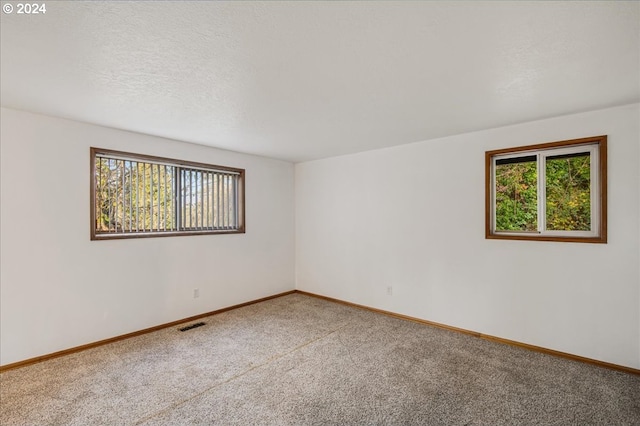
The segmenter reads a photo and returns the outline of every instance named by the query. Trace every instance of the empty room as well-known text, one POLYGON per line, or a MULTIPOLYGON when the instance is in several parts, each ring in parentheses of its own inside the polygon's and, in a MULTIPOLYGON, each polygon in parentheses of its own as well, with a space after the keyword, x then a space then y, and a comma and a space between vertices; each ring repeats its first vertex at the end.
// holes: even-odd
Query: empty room
POLYGON ((0 424, 5 425, 601 425, 640 425, 640 1, 3 1, 0 25, 0 241, 0 424))

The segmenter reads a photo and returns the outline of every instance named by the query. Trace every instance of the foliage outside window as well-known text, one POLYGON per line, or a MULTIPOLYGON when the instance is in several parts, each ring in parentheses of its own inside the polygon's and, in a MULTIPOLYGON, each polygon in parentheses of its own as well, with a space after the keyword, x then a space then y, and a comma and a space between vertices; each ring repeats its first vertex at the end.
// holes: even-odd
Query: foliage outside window
POLYGON ((232 168, 95 148, 91 148, 91 239, 131 238, 142 237, 231 233, 244 233, 244 170, 232 168))
POLYGON ((587 138, 491 151, 486 152, 486 237, 491 238, 606 243, 606 136, 587 138))

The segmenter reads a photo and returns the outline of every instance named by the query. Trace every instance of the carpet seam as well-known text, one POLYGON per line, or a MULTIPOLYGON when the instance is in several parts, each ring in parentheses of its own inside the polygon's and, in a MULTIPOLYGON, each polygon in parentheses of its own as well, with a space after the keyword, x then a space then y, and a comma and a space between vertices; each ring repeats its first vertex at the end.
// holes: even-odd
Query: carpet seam
POLYGON ((347 327, 348 323, 317 338, 304 343, 286 352, 279 355, 273 356, 262 363, 254 366, 204 390, 190 397, 169 406, 139 420, 134 423, 136 425, 140 425, 164 413, 175 409, 198 397, 203 395, 214 389, 221 387, 255 370, 270 364, 284 357, 312 344, 322 340, 331 335, 347 327))

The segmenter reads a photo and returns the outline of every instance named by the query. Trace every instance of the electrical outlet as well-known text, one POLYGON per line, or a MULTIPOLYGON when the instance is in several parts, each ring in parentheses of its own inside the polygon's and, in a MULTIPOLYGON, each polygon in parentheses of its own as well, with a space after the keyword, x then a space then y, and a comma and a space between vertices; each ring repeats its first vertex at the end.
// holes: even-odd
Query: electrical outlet
POLYGON ((195 288, 193 291, 193 298, 199 298, 200 293, 199 292, 199 288, 195 288))
POLYGON ((391 286, 387 286, 387 295, 391 296, 393 293, 393 287, 391 286))

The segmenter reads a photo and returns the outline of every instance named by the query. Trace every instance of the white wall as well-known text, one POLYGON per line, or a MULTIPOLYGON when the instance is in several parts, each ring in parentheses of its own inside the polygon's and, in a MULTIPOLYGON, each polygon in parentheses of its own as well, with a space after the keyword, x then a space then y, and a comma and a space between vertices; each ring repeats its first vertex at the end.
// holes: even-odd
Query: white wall
POLYGON ((296 285, 298 289, 521 342, 640 369, 640 222, 640 157, 639 104, 437 139, 393 148, 296 164, 296 285), (484 239, 484 151, 494 149, 600 135, 609 135, 608 244, 593 244, 492 240, 484 239), (393 296, 385 294, 388 285, 393 286, 393 296))
MULTIPOLYGON (((306 163, 295 165, 296 288, 484 333, 640 369, 640 105, 631 105, 306 163), (609 134, 609 241, 607 245, 484 240, 484 150, 588 136, 609 134), (393 296, 386 295, 386 286, 393 285, 393 296)), ((294 167, 289 163, 1 108, 0 168, 1 178, 0 364, 4 365, 232 305, 294 288, 294 167), (89 241, 89 145, 245 168, 247 172, 247 234, 232 235, 89 241), (200 299, 192 299, 192 289, 200 288, 200 299)))
POLYGON ((185 143, 2 108, 1 113, 1 272, 0 363, 4 365, 286 291, 294 289, 294 167, 291 163, 219 150, 185 143), (242 168, 246 168, 246 234, 94 241, 89 240, 89 146, 128 151, 242 168), (193 299, 193 288, 200 288, 200 298, 193 299))

